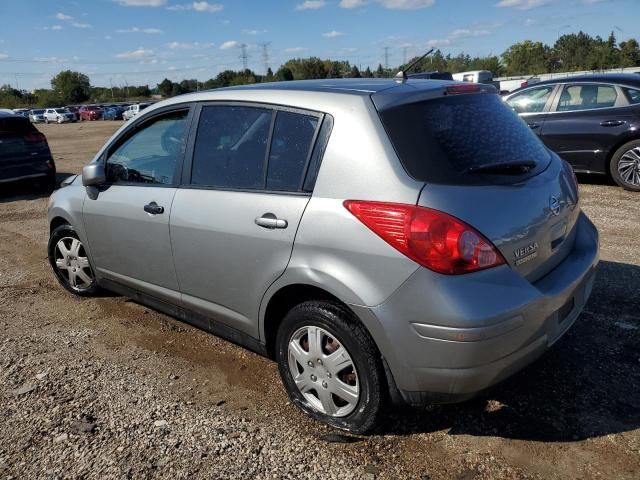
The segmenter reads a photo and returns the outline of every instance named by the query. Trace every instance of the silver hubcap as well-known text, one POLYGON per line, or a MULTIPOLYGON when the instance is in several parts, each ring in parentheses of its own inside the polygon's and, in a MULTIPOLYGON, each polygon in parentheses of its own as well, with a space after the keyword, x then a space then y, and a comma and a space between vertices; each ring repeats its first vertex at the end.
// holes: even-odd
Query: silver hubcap
POLYGON ((93 279, 93 274, 82 243, 78 239, 71 237, 64 237, 56 243, 55 252, 55 261, 57 269, 67 278, 70 285, 75 288, 80 289, 85 289, 91 286, 93 279))
POLYGON ((634 186, 640 186, 640 147, 636 147, 624 153, 618 163, 618 172, 621 178, 627 183, 634 186))
POLYGON ((297 330, 290 339, 288 351, 288 359, 289 369, 297 387, 312 408, 327 415, 335 417, 343 417, 350 414, 357 406, 359 398, 359 382, 355 366, 350 355, 346 349, 334 335, 320 327, 306 326, 297 330))

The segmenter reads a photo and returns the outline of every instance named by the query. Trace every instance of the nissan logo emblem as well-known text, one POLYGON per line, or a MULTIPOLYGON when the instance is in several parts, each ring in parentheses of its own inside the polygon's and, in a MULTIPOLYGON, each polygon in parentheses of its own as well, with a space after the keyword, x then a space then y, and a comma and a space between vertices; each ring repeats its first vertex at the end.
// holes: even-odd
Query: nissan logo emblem
POLYGON ((555 216, 559 215, 561 207, 559 200, 554 196, 551 196, 549 200, 549 205, 551 213, 555 216))

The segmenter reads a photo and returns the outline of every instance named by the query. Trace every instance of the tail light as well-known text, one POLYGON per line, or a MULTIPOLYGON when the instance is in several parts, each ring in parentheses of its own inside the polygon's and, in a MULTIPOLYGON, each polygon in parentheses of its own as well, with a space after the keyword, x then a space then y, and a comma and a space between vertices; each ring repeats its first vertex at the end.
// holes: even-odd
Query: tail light
POLYGON ((37 131, 32 131, 25 134, 24 139, 27 142, 32 143, 41 142, 45 142, 46 138, 41 132, 37 131))
POLYGON ((480 85, 473 83, 468 83, 464 84, 458 84, 447 86, 445 90, 446 94, 453 95, 457 94, 461 94, 476 93, 481 91, 480 85))
POLYGON ((520 88, 523 88, 528 86, 529 85, 528 81, 524 80, 526 81, 524 81, 520 84, 520 88))
POLYGON ((472 227, 452 216, 437 210, 411 205, 392 203, 347 200, 343 204, 351 213, 375 233, 392 246, 405 255, 423 266, 439 273, 453 275, 468 273, 497 266, 505 263, 504 258, 492 243, 472 227))

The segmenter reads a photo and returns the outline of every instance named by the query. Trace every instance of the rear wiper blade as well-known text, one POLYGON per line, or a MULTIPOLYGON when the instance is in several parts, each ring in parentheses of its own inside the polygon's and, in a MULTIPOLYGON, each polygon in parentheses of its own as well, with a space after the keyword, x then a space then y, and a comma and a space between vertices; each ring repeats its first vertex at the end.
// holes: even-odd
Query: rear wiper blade
POLYGON ((518 161, 495 163, 481 165, 468 168, 464 173, 485 173, 508 174, 522 174, 527 173, 538 164, 532 160, 521 160, 518 161))

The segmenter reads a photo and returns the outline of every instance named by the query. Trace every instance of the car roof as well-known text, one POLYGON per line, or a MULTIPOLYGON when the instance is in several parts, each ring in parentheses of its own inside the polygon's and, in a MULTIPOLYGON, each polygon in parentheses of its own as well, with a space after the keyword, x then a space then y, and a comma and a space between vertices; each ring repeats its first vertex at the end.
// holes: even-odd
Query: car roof
POLYGON ((577 83, 586 82, 611 83, 631 86, 640 87, 640 75, 636 74, 612 73, 608 74, 586 74, 567 77, 556 78, 542 81, 531 84, 529 87, 539 85, 563 83, 577 83))

